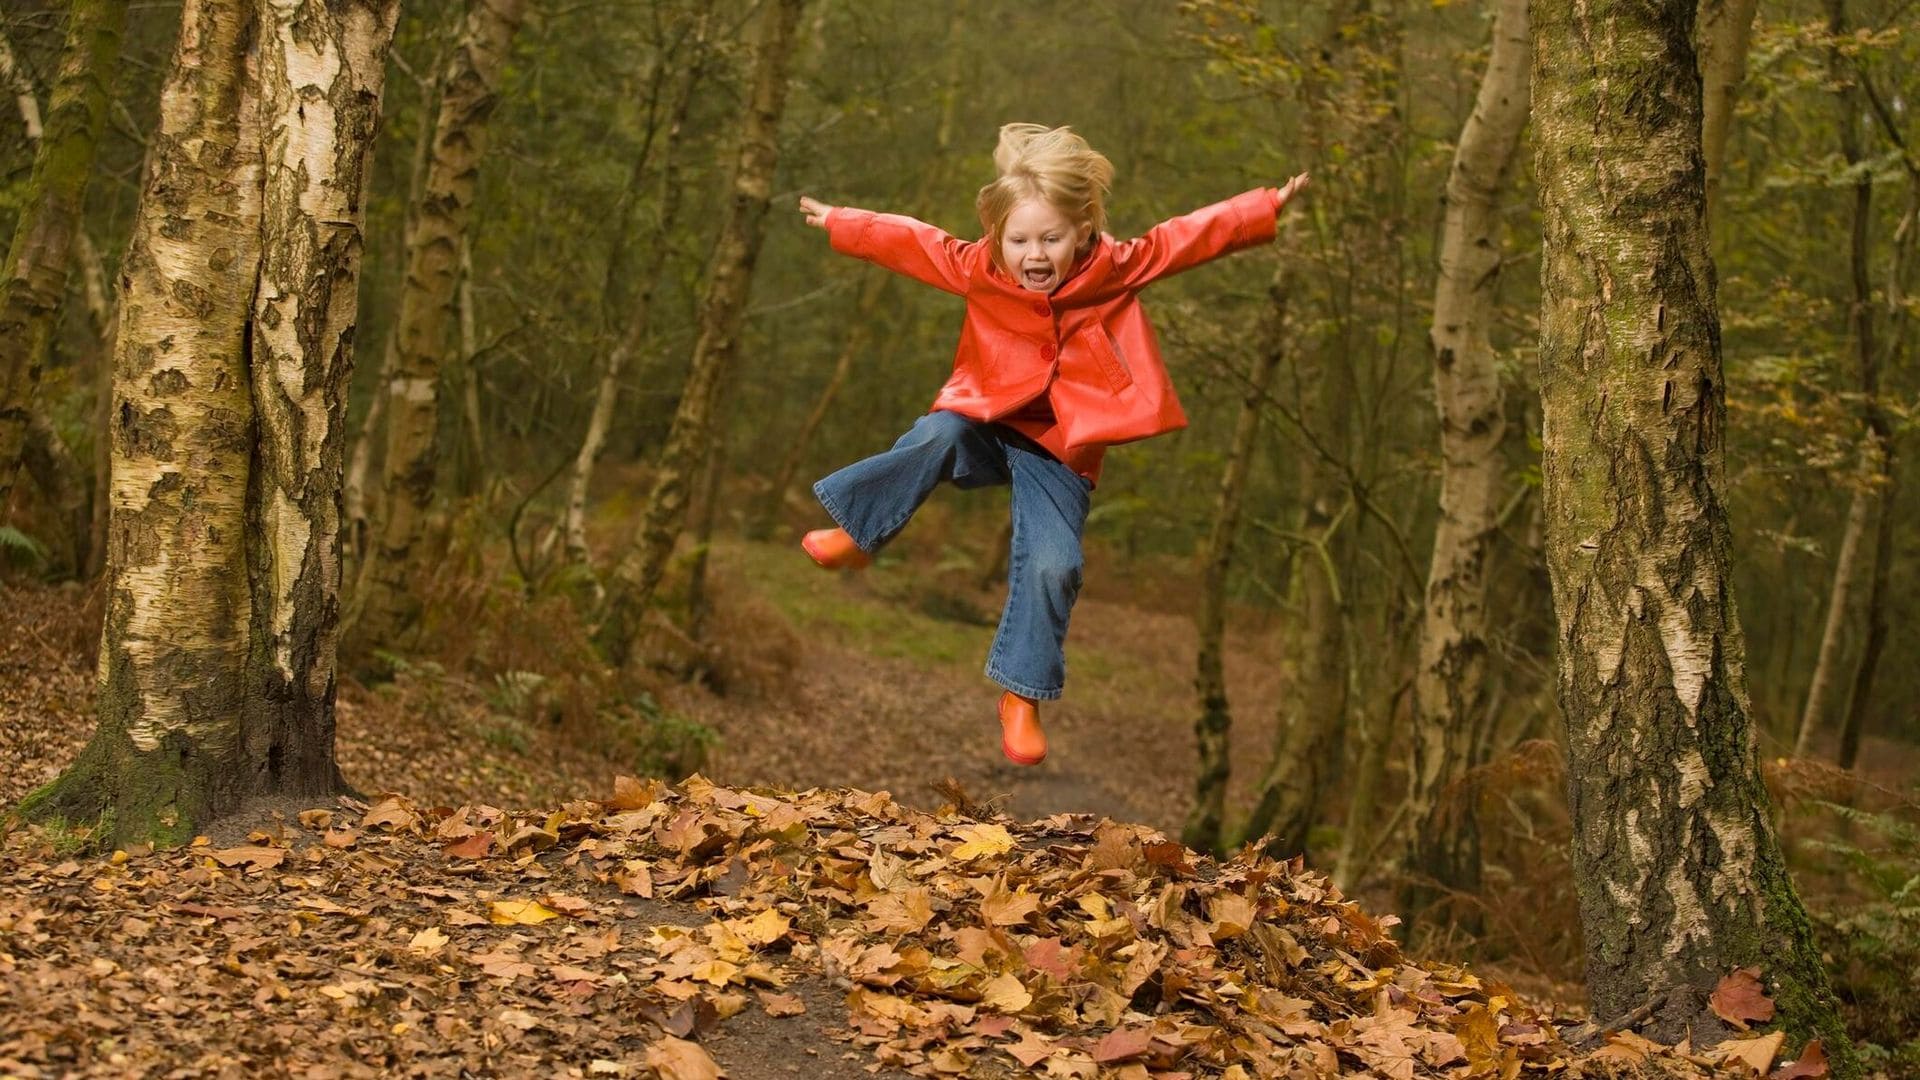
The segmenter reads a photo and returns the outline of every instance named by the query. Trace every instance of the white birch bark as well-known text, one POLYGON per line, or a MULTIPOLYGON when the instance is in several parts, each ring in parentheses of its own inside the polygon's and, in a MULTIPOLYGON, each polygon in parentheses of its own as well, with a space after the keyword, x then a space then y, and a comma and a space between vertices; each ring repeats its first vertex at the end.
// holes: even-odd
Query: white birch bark
POLYGON ((1449 886, 1472 886, 1478 879, 1478 847, 1470 800, 1453 790, 1469 765, 1477 731, 1485 722, 1487 670, 1487 573, 1497 533, 1503 472, 1504 394, 1490 334, 1501 255, 1497 203, 1505 191, 1528 114, 1528 68, 1531 60, 1526 0, 1498 0, 1491 49, 1474 108, 1460 136, 1447 185, 1431 339, 1441 447, 1440 506, 1426 588, 1415 683, 1415 732, 1409 789, 1410 867, 1449 886))
POLYGON ((398 0, 267 0, 259 7, 264 155, 263 254, 253 312, 251 377, 258 437, 248 531, 254 596, 253 655, 247 725, 250 763, 257 772, 255 787, 283 793, 324 793, 340 786, 333 758, 333 709, 340 610, 342 482, 347 401, 358 321, 358 286, 367 180, 398 0))

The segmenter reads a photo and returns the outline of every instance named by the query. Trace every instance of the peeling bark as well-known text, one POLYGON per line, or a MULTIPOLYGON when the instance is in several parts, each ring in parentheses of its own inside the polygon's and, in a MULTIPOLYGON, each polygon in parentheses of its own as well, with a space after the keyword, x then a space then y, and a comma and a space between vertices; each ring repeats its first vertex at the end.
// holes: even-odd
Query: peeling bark
POLYGON ((771 0, 765 7, 750 99, 743 118, 731 194, 700 306, 697 341, 638 534, 616 569, 598 642, 604 654, 617 663, 625 663, 641 618, 648 609, 686 519, 689 490, 706 455, 718 388, 733 356, 752 281, 752 272, 760 248, 778 152, 778 130, 788 91, 787 71, 804 0, 771 0))
POLYGON ((247 773, 239 732, 248 642, 249 603, 244 543, 252 416, 246 365, 247 322, 258 265, 261 154, 257 101, 247 92, 252 68, 249 5, 238 0, 184 0, 182 29, 166 83, 140 208, 123 266, 112 427, 112 515, 105 620, 99 662, 99 728, 78 761, 33 800, 30 813, 83 824, 109 818, 117 840, 185 838, 198 823, 238 805, 247 773))
MULTIPOLYGON (((1458 791, 1488 718, 1487 583, 1501 508, 1505 425, 1504 394, 1490 333, 1501 254, 1496 202, 1505 190, 1527 117, 1529 46, 1526 0, 1501 0, 1496 9, 1490 55, 1475 105, 1458 142, 1447 188, 1431 339, 1442 458, 1438 517, 1427 581, 1414 686, 1415 716, 1408 798, 1409 840, 1408 869, 1446 889, 1475 890, 1479 881, 1478 831, 1472 794, 1458 791)), ((1429 891, 1416 888, 1405 899, 1412 910, 1434 899, 1429 891)))
POLYGON ((436 486, 439 385, 453 323, 460 240, 470 218, 479 170, 486 155, 490 117, 497 100, 497 87, 527 0, 475 0, 441 82, 442 88, 428 173, 415 213, 398 318, 396 363, 386 389, 387 439, 374 542, 358 576, 350 635, 363 646, 394 642, 415 625, 420 603, 409 587, 415 546, 421 538, 436 486))
MULTIPOLYGON (((0 275, 0 507, 5 505, 19 469, 32 418, 37 383, 52 341, 97 146, 109 103, 108 92, 120 52, 126 0, 76 0, 69 6, 67 33, 22 209, 0 275)), ((19 81, 25 116, 32 101, 31 88, 19 81)))
POLYGON ((326 794, 345 787, 334 760, 335 663, 340 619, 342 482, 347 398, 354 356, 366 186, 398 0, 270 0, 259 7, 264 155, 263 247, 251 337, 252 390, 258 427, 248 511, 248 556, 254 601, 245 736, 253 790, 302 795, 326 794))
POLYGON ((1705 1006, 1706 995, 1726 971, 1748 964, 1762 967, 1788 1031, 1825 1040, 1836 1077, 1859 1075, 1801 905, 1786 872, 1757 758, 1745 687, 1744 648, 1730 586, 1730 532, 1723 502, 1725 409, 1714 271, 1706 226, 1700 85, 1694 71, 1692 1, 1534 0, 1534 134, 1544 224, 1541 365, 1547 553, 1559 634, 1559 694, 1567 726, 1574 866, 1586 943, 1587 979, 1596 1016, 1619 1016, 1660 995, 1647 1030, 1656 1039, 1708 1038, 1723 1026, 1705 1006))

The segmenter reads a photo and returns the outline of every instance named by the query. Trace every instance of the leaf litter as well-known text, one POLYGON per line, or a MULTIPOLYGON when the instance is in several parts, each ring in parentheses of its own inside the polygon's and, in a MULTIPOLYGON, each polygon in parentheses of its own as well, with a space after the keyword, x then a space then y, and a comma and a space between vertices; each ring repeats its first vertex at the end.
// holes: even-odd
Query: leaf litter
MULTIPOLYGON (((753 1075, 1039 1076, 1080 1080, 1232 1080, 1332 1076, 1499 1078, 1764 1074, 1784 1047, 1776 1034, 1695 1053, 1619 1033, 1585 1054, 1562 1042, 1558 1024, 1503 985, 1456 966, 1408 959, 1387 933, 1396 920, 1369 916, 1319 874, 1248 852, 1222 862, 1199 856, 1148 828, 1065 813, 1029 823, 907 809, 885 792, 738 790, 694 776, 677 787, 622 777, 610 798, 519 815, 488 806, 422 807, 399 795, 308 811, 235 847, 121 851, 104 860, 63 857, 45 831, 10 825, 0 841, 0 1066, 7 1077, 191 1073, 314 1077, 509 1075, 628 1076, 681 1080, 753 1075), (742 1012, 817 1033, 804 1049, 733 1056, 730 1074, 713 1053, 742 1012), (844 1008, 809 1008, 801 989, 827 979, 844 1008)), ((1814 1045, 1780 1075, 1825 1076, 1825 1059, 1814 1045)), ((1739 983, 1742 1014, 1760 1012, 1756 990, 1739 983)))

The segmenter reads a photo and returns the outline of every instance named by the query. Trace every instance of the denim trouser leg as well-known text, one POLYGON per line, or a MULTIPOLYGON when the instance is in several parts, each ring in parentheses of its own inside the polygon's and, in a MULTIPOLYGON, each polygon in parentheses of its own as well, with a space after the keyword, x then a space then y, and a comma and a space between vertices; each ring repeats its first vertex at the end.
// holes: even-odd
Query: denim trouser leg
POLYGON ((986 676, 1008 689, 1038 701, 1060 698, 1065 678, 1064 642, 1071 612, 1082 582, 1082 531, 1089 508, 1090 483, 1026 440, 1015 435, 1004 444, 1012 485, 1012 532, 1007 599, 986 667, 986 676))
POLYGON ((950 412, 932 412, 921 418, 890 450, 854 463, 817 482, 812 489, 824 508, 864 551, 872 552, 896 536, 940 481, 967 488, 1011 483, 1013 529, 1009 562, 1009 593, 985 669, 988 677, 1004 687, 1037 700, 1060 698, 1065 678, 1064 640, 1081 581, 1081 534, 1089 507, 1090 484, 1022 435, 998 425, 977 422, 950 412))
POLYGON ((872 552, 897 535, 939 482, 949 481, 962 489, 1008 483, 1006 456, 995 433, 1002 430, 950 412, 936 411, 921 417, 889 450, 854 463, 816 482, 812 489, 826 511, 863 551, 872 552))

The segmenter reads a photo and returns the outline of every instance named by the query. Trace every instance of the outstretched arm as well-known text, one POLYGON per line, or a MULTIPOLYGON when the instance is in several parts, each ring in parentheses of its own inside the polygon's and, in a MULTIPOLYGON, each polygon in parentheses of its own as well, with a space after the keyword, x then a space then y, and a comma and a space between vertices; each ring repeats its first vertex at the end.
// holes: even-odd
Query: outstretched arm
POLYGON ((967 257, 978 242, 963 242, 936 227, 910 217, 828 205, 802 195, 798 204, 807 224, 827 230, 833 248, 954 294, 965 294, 968 282, 967 257))
POLYGON ((1123 242, 1115 247, 1114 262, 1126 287, 1138 289, 1164 276, 1178 273, 1229 253, 1272 241, 1276 233, 1277 216, 1294 196, 1308 184, 1307 174, 1299 174, 1279 188, 1259 188, 1156 225, 1140 238, 1123 242))

